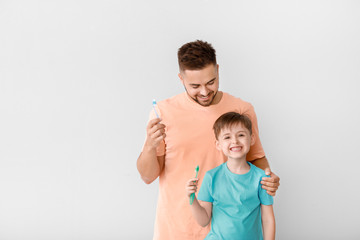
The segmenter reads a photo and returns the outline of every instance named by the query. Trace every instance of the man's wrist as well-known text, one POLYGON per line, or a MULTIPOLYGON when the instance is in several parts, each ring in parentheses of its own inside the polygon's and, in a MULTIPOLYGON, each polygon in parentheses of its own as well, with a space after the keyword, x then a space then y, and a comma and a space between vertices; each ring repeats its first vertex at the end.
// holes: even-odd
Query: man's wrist
POLYGON ((143 151, 152 152, 156 152, 157 146, 155 146, 151 144, 145 143, 143 150, 143 151))

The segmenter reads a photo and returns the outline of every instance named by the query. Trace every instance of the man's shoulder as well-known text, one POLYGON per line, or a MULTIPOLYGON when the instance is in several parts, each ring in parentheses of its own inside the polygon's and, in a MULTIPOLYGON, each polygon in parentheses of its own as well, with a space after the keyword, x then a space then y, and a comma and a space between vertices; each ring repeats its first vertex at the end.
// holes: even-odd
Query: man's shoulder
POLYGON ((236 97, 228 93, 224 92, 223 91, 223 96, 224 104, 228 105, 232 105, 242 107, 244 109, 253 109, 253 105, 251 103, 244 100, 239 97, 236 97))
POLYGON ((183 100, 184 96, 184 94, 182 93, 175 95, 166 99, 162 100, 157 103, 160 105, 164 105, 164 106, 168 105, 172 105, 177 104, 181 101, 183 100))

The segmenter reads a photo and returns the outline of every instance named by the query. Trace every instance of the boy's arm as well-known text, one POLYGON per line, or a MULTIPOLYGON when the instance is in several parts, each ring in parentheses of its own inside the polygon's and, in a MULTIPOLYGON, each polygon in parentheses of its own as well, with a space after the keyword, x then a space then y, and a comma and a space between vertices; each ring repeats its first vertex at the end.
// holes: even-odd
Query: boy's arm
POLYGON ((197 200, 196 195, 193 202, 193 203, 191 206, 191 210, 194 217, 198 223, 200 225, 203 227, 207 226, 210 223, 212 211, 212 204, 211 202, 199 201, 197 200))
MULTIPOLYGON (((190 206, 192 213, 198 224, 204 227, 208 225, 211 219, 212 209, 212 202, 198 201, 197 197, 195 196, 194 195, 194 200, 192 204, 190 206)), ((191 178, 193 179, 189 179, 187 183, 185 188, 187 193, 187 195, 190 199, 191 194, 195 194, 197 192, 198 178, 191 178)), ((205 177, 207 176, 206 174, 205 177)))
POLYGON ((266 240, 275 240, 275 219, 273 209, 273 205, 262 205, 261 203, 261 213, 263 232, 263 239, 266 240))

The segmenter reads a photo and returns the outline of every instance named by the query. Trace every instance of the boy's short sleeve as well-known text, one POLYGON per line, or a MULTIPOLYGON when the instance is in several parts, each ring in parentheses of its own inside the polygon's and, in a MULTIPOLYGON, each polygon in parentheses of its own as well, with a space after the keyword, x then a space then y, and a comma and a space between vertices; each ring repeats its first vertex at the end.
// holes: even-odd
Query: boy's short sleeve
MULTIPOLYGON (((273 203, 273 197, 267 193, 265 189, 262 188, 262 184, 260 183, 261 179, 260 179, 259 184, 259 188, 258 186, 259 191, 259 195, 260 203, 263 205, 272 205, 273 203)), ((269 175, 265 175, 265 174, 260 178, 264 177, 270 177, 269 175)))
POLYGON ((202 201, 209 202, 213 202, 214 200, 212 197, 212 179, 210 174, 206 173, 203 179, 203 181, 200 189, 198 193, 197 199, 202 201))

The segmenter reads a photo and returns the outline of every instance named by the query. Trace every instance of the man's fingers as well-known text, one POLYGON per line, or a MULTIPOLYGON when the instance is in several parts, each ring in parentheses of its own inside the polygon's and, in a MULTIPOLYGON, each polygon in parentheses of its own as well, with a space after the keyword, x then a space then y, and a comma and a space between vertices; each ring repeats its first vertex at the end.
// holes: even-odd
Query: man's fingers
POLYGON ((155 118, 151 120, 148 122, 148 125, 150 128, 155 125, 159 123, 159 121, 160 123, 162 119, 158 118, 155 118))
POLYGON ((268 182, 279 183, 280 179, 278 176, 274 175, 270 177, 264 177, 263 176, 262 181, 268 182))
POLYGON ((269 187, 277 187, 281 184, 278 182, 264 181, 261 181, 260 183, 269 187))
POLYGON ((160 124, 156 124, 148 128, 148 130, 147 130, 149 133, 158 131, 159 130, 165 130, 165 126, 166 125, 162 124, 158 123, 160 124))
MULTIPOLYGON (((267 193, 272 196, 275 196, 277 190, 280 184, 280 179, 278 176, 271 172, 270 175, 270 177, 263 177, 261 182, 262 186, 263 189, 267 190, 267 193)), ((270 174, 265 173, 268 175, 270 174)), ((268 169, 269 168, 265 169, 268 170, 268 169)))
POLYGON ((161 124, 157 124, 160 126, 155 126, 152 128, 148 130, 148 135, 150 138, 155 139, 161 136, 163 136, 164 139, 165 137, 165 125, 161 124))
POLYGON ((157 130, 157 131, 151 134, 151 136, 154 140, 155 139, 161 136, 165 135, 165 131, 157 130))
POLYGON ((272 196, 275 196, 276 194, 276 192, 268 191, 267 192, 268 194, 272 196))
POLYGON ((262 188, 268 191, 275 192, 277 192, 275 191, 279 188, 276 186, 272 187, 264 185, 262 185, 262 188))
POLYGON ((271 172, 270 168, 266 168, 265 170, 265 174, 268 175, 272 174, 271 173, 271 172))
POLYGON ((165 128, 165 125, 160 123, 161 119, 156 118, 151 120, 148 122, 147 129, 148 134, 151 131, 156 131, 156 129, 161 128, 165 128))

